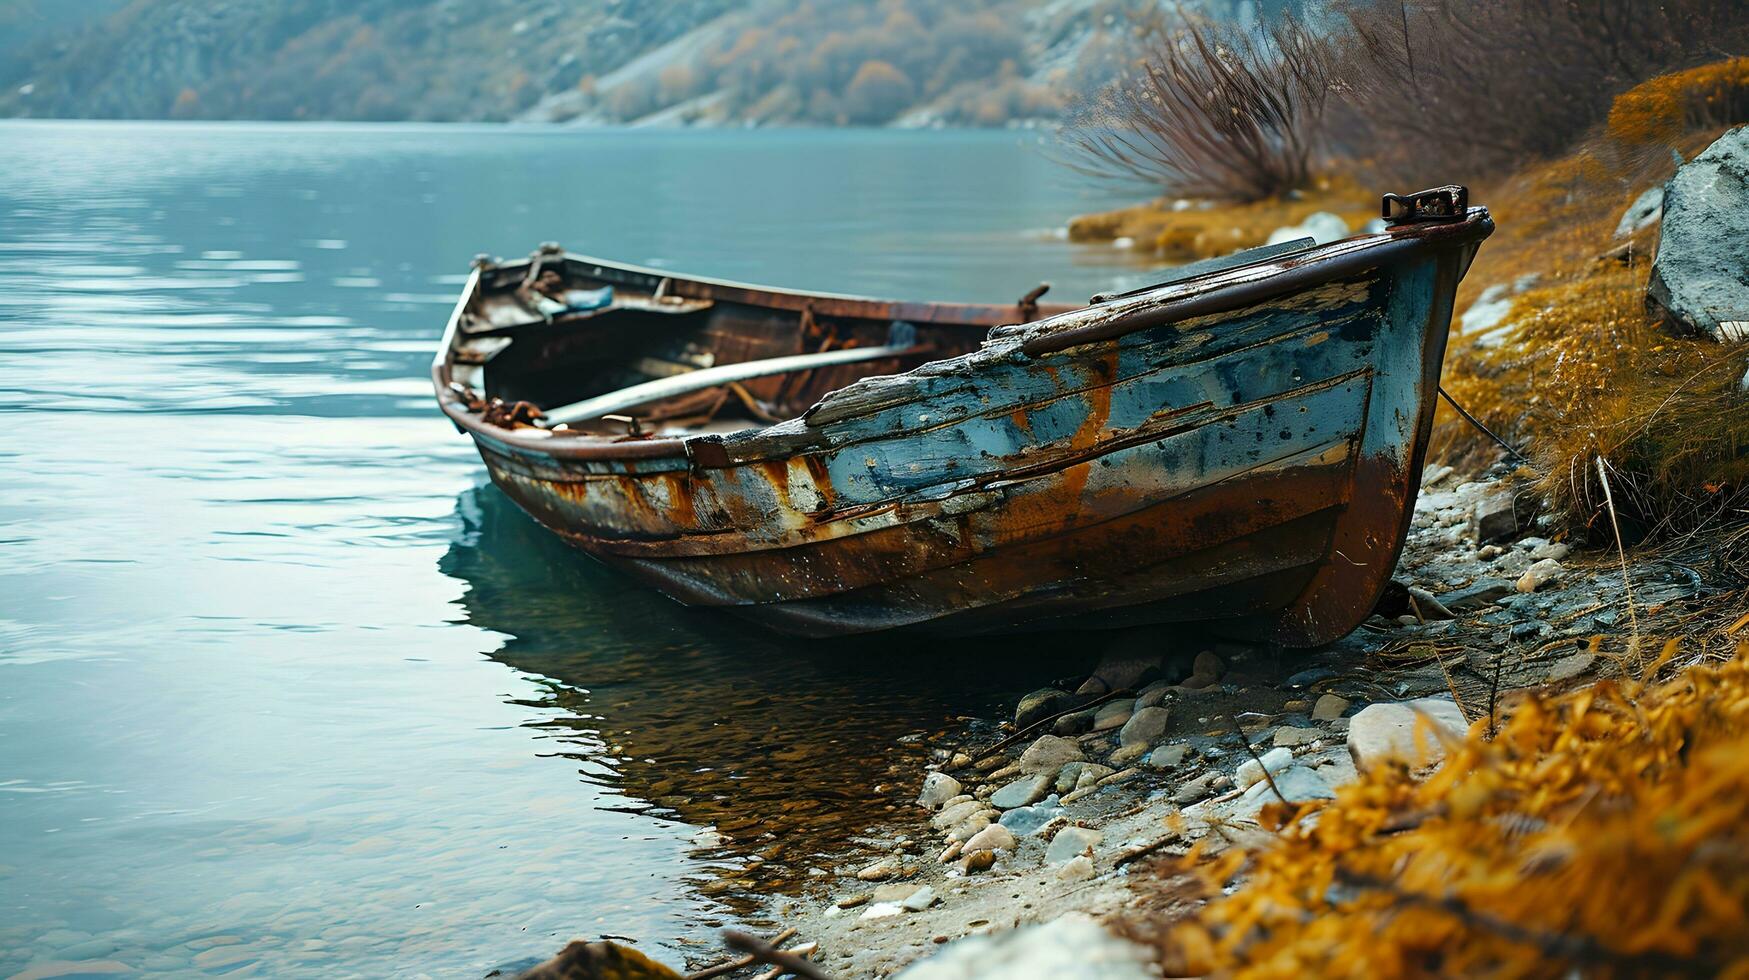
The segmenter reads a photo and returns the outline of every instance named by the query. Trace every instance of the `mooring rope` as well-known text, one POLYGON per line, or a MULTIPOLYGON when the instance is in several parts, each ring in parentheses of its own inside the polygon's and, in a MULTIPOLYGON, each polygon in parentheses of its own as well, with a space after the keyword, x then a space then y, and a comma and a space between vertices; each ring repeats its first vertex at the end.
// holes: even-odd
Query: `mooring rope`
POLYGON ((1531 462, 1522 452, 1487 427, 1453 398, 1441 385, 1438 390, 1440 394, 1447 402, 1464 420, 1498 444, 1512 456, 1525 463, 1531 462))

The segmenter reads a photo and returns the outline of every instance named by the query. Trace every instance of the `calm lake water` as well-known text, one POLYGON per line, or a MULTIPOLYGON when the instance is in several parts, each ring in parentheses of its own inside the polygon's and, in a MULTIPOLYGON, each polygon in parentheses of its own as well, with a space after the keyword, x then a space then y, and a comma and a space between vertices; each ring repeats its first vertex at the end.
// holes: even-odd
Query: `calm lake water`
POLYGON ((0 771, 0 977, 43 961, 114 961, 145 973, 468 976, 546 956, 570 938, 622 934, 668 962, 715 950, 715 927, 751 914, 755 896, 800 888, 821 850, 857 834, 912 786, 888 786, 904 733, 942 729, 1074 667, 1043 643, 932 648, 874 640, 826 647, 780 640, 644 592, 552 541, 487 484, 477 455, 434 411, 424 370, 473 253, 522 254, 544 240, 635 262, 781 285, 920 298, 1010 301, 1044 278, 1068 299, 1146 279, 1109 249, 1077 249, 1051 235, 1069 215, 1122 202, 1071 177, 1031 137, 999 133, 557 131, 484 127, 51 124, 0 124, 0 771))

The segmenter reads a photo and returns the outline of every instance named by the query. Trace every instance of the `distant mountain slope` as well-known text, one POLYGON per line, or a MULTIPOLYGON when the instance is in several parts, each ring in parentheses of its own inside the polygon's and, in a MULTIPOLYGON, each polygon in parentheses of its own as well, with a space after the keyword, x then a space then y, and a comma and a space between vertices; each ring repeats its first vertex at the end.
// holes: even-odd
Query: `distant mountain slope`
MULTIPOLYGON (((1126 60, 1134 14, 1157 0, 420 0, 57 0, 0 0, 0 115, 49 117, 394 120, 527 120, 585 122, 990 125, 1055 116, 1068 100, 1112 76, 1126 60)), ((1198 6, 1229 16, 1244 0, 1207 0, 1198 6)))

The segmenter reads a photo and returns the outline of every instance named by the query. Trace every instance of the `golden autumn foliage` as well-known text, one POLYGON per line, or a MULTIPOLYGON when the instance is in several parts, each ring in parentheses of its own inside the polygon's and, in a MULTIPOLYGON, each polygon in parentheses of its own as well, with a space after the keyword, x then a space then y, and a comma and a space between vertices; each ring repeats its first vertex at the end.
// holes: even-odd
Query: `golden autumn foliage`
POLYGON ((1276 229, 1301 222, 1318 211, 1337 213, 1354 228, 1378 216, 1377 195, 1365 191, 1350 177, 1325 177, 1292 198, 1269 198, 1250 202, 1179 208, 1170 198, 1128 208, 1080 216, 1068 223, 1068 237, 1075 242, 1097 242, 1128 238, 1134 249, 1168 262, 1189 262, 1263 244, 1276 229))
POLYGON ((1627 145, 1671 145, 1693 130, 1713 128, 1742 120, 1749 111, 1749 58, 1733 58, 1649 79, 1617 97, 1609 112, 1607 130, 1611 139, 1627 145))
MULTIPOLYGON (((1491 739, 1487 719, 1476 719, 1463 743, 1448 746, 1446 761, 1425 780, 1401 766, 1375 770, 1339 790, 1334 801, 1264 811, 1283 825, 1274 846, 1207 859, 1194 852, 1184 862, 1211 902, 1160 939, 1167 973, 1254 977, 1351 976, 1619 977, 1672 975, 1749 976, 1749 645, 1746 641, 1731 660, 1693 666, 1666 681, 1608 680, 1567 693, 1523 692, 1503 704, 1491 739), (1243 871, 1237 891, 1221 898, 1221 888, 1243 871)), ((1646 666, 1623 662, 1626 677, 1656 677, 1681 651, 1673 640, 1646 666)))

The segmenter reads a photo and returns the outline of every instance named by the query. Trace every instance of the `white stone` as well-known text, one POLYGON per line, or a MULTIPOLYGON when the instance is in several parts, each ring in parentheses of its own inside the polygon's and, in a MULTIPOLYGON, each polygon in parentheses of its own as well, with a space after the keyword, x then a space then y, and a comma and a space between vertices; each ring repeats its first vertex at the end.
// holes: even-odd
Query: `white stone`
POLYGON ((972 935, 946 946, 940 953, 909 966, 896 976, 896 980, 1059 980, 1068 976, 1085 980, 1152 980, 1159 975, 1146 948, 1110 935, 1083 913, 1069 913, 1051 922, 993 934, 972 935))
POLYGON ((1070 826, 1060 829, 1047 848, 1044 861, 1049 864, 1059 864, 1081 855, 1090 853, 1092 848, 1103 839, 1100 831, 1089 828, 1070 826))
POLYGON ((863 920, 886 918, 902 914, 905 909, 898 903, 872 903, 866 907, 859 918, 863 920))
POLYGON ((1235 781, 1239 788, 1246 789, 1262 780, 1266 768, 1271 773, 1278 772, 1293 764, 1293 755, 1290 749, 1283 747, 1275 748, 1261 756, 1261 766, 1258 759, 1248 759, 1241 763, 1235 774, 1235 781))
POLYGON ((968 817, 949 831, 945 837, 950 841, 966 841, 992 824, 999 817, 996 810, 983 810, 968 817))
POLYGON ((1444 759, 1444 750, 1440 735, 1453 740, 1464 739, 1468 727, 1455 703, 1448 699, 1425 698, 1407 702, 1381 703, 1371 704, 1352 717, 1347 739, 1348 748, 1358 770, 1364 772, 1394 760, 1406 763, 1414 768, 1436 764, 1444 759))
POLYGON ((1189 746, 1182 743, 1160 746, 1152 751, 1146 759, 1146 764, 1152 768, 1165 769, 1174 768, 1183 763, 1189 752, 1189 746))
POLYGON ((962 801, 946 806, 942 811, 931 818, 931 825, 939 830, 945 831, 955 826, 973 814, 985 810, 986 804, 969 797, 962 801))
POLYGON ((966 840, 963 851, 967 853, 979 850, 1009 850, 1015 847, 1016 839, 1010 830, 998 823, 988 825, 966 840))
POLYGON ((1083 854, 1066 862, 1058 869, 1057 876, 1062 881, 1075 882, 1091 879, 1095 874, 1095 870, 1092 860, 1083 854))
POLYGON ((919 912, 926 910, 939 899, 932 887, 926 885, 918 889, 899 904, 908 911, 919 912))
POLYGON ((1332 212, 1316 212, 1306 218, 1298 225, 1284 226, 1271 233, 1266 244, 1273 245, 1305 238, 1312 238, 1316 244, 1326 244, 1349 236, 1350 230, 1345 220, 1332 212))
POLYGON ((958 780, 942 772, 931 772, 925 779, 917 803, 929 810, 938 810, 950 800, 960 795, 962 787, 958 780))
POLYGON ((1530 557, 1537 560, 1548 559, 1559 561, 1564 560, 1571 552, 1571 546, 1565 543, 1557 542, 1548 542, 1535 547, 1531 550, 1530 557))
POLYGON ((1248 802, 1266 803, 1276 798, 1277 792, 1290 803, 1298 803, 1316 799, 1329 799, 1334 797, 1334 792, 1320 775, 1309 768, 1299 765, 1292 765, 1277 773, 1272 773, 1274 788, 1272 789, 1269 781, 1262 781, 1249 788, 1243 795, 1242 799, 1248 802))
POLYGON ((1546 585, 1558 580, 1564 570, 1561 562, 1553 558, 1544 558, 1531 565, 1517 581, 1516 588, 1521 593, 1534 593, 1546 585))
POLYGON ((1661 219, 1663 211, 1664 189, 1663 185, 1655 185, 1642 193, 1624 212, 1615 230, 1614 238, 1626 238, 1661 219))

